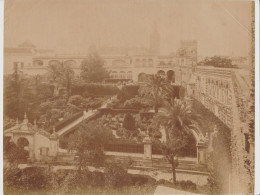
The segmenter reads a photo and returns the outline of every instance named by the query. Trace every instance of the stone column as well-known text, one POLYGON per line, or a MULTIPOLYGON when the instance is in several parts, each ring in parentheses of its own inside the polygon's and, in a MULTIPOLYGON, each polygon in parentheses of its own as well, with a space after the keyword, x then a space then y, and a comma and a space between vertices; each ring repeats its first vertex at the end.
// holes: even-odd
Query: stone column
POLYGON ((149 136, 147 135, 149 134, 147 134, 143 141, 144 147, 144 154, 143 159, 144 157, 143 164, 144 166, 148 166, 151 167, 152 165, 152 142, 149 136))
POLYGON ((200 142, 198 143, 197 144, 197 163, 200 164, 206 164, 207 156, 207 145, 205 143, 201 142, 200 142))
POLYGON ((49 139, 50 139, 50 145, 49 156, 55 157, 56 155, 57 157, 59 145, 59 141, 57 133, 56 134, 55 129, 54 127, 53 132, 49 139))

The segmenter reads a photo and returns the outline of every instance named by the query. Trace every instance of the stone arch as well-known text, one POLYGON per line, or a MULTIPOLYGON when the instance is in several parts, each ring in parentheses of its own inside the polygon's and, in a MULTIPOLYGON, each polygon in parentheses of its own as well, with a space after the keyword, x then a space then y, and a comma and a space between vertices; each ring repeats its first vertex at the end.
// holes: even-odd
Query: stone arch
POLYGON ((33 66, 38 67, 39 66, 43 66, 44 64, 42 60, 33 60, 33 66))
POLYGON ((30 143, 29 139, 23 136, 19 137, 18 137, 16 141, 16 143, 17 147, 22 149, 26 151, 27 151, 26 158, 31 157, 29 156, 33 156, 33 151, 31 151, 32 145, 32 143, 30 143))
POLYGON ((167 73, 167 79, 172 82, 175 83, 175 72, 172 70, 168 70, 167 73))
POLYGON ((64 65, 67 66, 72 67, 70 68, 76 67, 76 61, 72 60, 66 60, 65 62, 64 60, 64 65))
POLYGON ((125 71, 120 71, 119 76, 121 79, 125 79, 126 75, 125 71))
POLYGON ((112 71, 111 73, 111 77, 116 79, 117 77, 118 79, 118 75, 117 71, 112 71))
POLYGON ((160 69, 157 73, 157 75, 162 76, 160 77, 165 77, 165 71, 161 70, 160 69))
POLYGON ((49 66, 60 66, 61 64, 61 62, 57 60, 50 60, 48 63, 49 66))
POLYGON ((27 138, 23 137, 19 137, 17 140, 17 143, 16 143, 18 147, 22 147, 23 148, 29 146, 30 144, 27 138))
POLYGON ((128 71, 127 74, 127 79, 132 79, 132 71, 128 71))

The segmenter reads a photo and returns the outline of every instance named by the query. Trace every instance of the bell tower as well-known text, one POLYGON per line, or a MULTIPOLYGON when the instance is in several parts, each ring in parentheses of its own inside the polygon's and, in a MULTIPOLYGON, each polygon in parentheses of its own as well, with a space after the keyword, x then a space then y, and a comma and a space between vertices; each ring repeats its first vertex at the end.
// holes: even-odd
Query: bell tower
POLYGON ((157 29, 157 27, 156 22, 153 27, 153 30, 151 34, 150 35, 150 48, 149 48, 151 53, 154 54, 160 54, 160 35, 157 29))

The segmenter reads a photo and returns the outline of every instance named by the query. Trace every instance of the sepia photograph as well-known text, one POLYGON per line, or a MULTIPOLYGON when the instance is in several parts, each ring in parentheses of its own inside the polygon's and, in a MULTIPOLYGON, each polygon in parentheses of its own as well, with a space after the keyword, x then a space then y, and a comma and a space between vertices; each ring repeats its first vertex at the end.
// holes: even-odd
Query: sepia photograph
POLYGON ((108 195, 153 195, 162 194, 182 195, 186 194, 229 195, 255 195, 255 1, 222 0, 64 0, 4 0, 3 59, 3 195, 61 195, 65 194, 108 195))

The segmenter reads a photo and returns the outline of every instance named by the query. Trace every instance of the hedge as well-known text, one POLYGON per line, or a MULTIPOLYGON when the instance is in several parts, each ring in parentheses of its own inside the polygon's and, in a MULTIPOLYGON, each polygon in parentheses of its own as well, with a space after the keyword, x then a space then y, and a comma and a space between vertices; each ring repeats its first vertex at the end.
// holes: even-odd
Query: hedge
POLYGON ((72 95, 83 95, 83 93, 86 93, 90 95, 90 96, 94 95, 95 96, 101 96, 114 95, 118 94, 120 90, 118 88, 116 85, 112 85, 92 84, 77 84, 79 85, 74 85, 72 88, 72 95))

